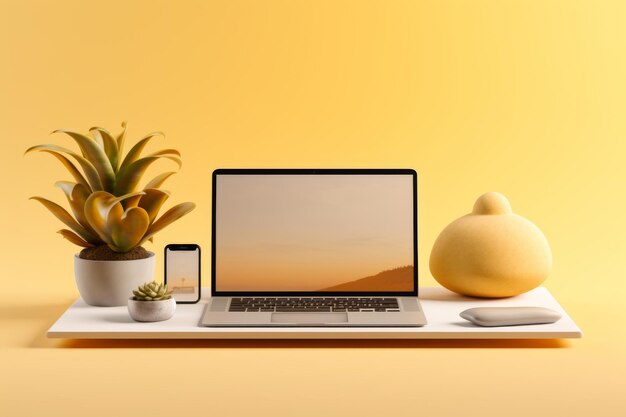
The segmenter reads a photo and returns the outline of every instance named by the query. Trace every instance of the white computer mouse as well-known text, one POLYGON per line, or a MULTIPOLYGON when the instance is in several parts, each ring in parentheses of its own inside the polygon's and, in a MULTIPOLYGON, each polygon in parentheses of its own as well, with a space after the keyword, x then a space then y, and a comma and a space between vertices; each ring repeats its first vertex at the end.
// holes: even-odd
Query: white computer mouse
POLYGON ((541 307, 479 307, 477 308, 471 308, 460 313, 461 317, 477 325, 490 327, 541 324, 548 324, 556 322, 561 318, 561 314, 553 310, 541 307))

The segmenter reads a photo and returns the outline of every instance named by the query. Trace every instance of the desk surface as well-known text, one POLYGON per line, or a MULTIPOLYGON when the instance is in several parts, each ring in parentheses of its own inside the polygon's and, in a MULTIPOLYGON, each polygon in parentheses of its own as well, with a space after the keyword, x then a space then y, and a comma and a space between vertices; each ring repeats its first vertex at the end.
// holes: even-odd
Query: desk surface
POLYGON ((580 338, 582 334, 579 328, 545 288, 538 288, 516 297, 496 300, 477 299, 460 296, 442 288, 420 288, 420 300, 428 321, 426 326, 419 328, 206 328, 198 325, 209 297, 204 297, 198 304, 177 306, 177 312, 173 318, 167 321, 152 323, 140 323, 132 321, 125 307, 91 307, 79 299, 61 316, 47 332, 47 336, 53 338, 100 339, 307 339, 531 339, 560 338, 580 338), (465 309, 479 306, 540 306, 558 311, 564 315, 559 321, 553 324, 488 328, 476 326, 460 318, 459 313, 465 309))

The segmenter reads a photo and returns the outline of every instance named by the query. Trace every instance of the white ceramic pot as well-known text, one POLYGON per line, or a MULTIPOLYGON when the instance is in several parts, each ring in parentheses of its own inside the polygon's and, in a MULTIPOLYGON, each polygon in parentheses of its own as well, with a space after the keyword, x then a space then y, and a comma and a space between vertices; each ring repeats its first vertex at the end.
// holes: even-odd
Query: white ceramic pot
POLYGON ((132 296, 128 300, 128 312, 133 320, 143 322, 152 322, 168 320, 173 316, 176 310, 176 303, 174 298, 170 298, 166 300, 152 301, 148 301, 134 300, 132 296))
POLYGON ((150 256, 144 259, 132 260, 103 261, 82 259, 76 254, 74 260, 74 269, 77 286, 82 299, 88 304, 94 306, 123 306, 127 304, 128 298, 137 287, 153 280, 155 267, 155 254, 150 251, 150 256))

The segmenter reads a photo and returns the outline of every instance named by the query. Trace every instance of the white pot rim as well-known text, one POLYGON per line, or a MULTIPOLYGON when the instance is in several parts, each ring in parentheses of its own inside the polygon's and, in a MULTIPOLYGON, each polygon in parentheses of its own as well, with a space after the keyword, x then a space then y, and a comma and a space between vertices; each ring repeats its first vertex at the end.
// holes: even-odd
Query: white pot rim
POLYGON ((160 300, 135 300, 133 296, 131 296, 130 298, 129 296, 129 301, 132 301, 138 303, 155 303, 168 302, 172 300, 174 300, 174 298, 172 297, 168 299, 160 300))
POLYGON ((155 257, 155 253, 150 251, 146 251, 149 253, 149 256, 145 258, 138 259, 120 260, 99 260, 85 259, 80 257, 78 253, 74 255, 75 259, 79 259, 80 261, 93 262, 102 262, 106 263, 111 262, 127 262, 144 261, 148 259, 155 257))

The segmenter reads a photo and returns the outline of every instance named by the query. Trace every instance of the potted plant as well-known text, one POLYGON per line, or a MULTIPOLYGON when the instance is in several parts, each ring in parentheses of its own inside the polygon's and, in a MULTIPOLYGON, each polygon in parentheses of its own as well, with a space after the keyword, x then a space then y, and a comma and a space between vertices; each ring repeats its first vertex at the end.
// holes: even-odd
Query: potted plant
POLYGON ((128 310, 130 315, 133 320, 143 322, 151 322, 167 320, 171 318, 174 314, 176 309, 176 301, 171 297, 172 291, 168 289, 167 285, 157 283, 156 281, 142 285, 131 292, 135 295, 128 299, 128 310))
POLYGON ((155 254, 146 250, 141 245, 152 240, 155 234, 193 209, 195 205, 189 202, 178 204, 158 217, 159 211, 171 193, 160 189, 163 182, 176 172, 164 172, 149 181, 139 190, 139 183, 147 168, 157 160, 168 159, 181 166, 180 153, 174 149, 166 149, 142 156, 143 149, 153 137, 164 134, 157 132, 151 133, 141 139, 124 155, 123 150, 126 133, 126 123, 122 123, 122 132, 115 136, 105 129, 97 127, 91 128, 88 135, 68 130, 57 130, 52 133, 65 133, 73 139, 81 151, 77 153, 66 148, 50 144, 39 145, 26 149, 26 154, 37 151, 49 153, 61 162, 73 177, 73 181, 59 181, 54 184, 64 192, 73 215, 59 205, 42 197, 31 197, 41 203, 69 228, 58 231, 67 240, 83 248, 74 258, 74 270, 79 293, 86 303, 96 306, 126 306, 128 294, 142 283, 153 280, 155 254))

